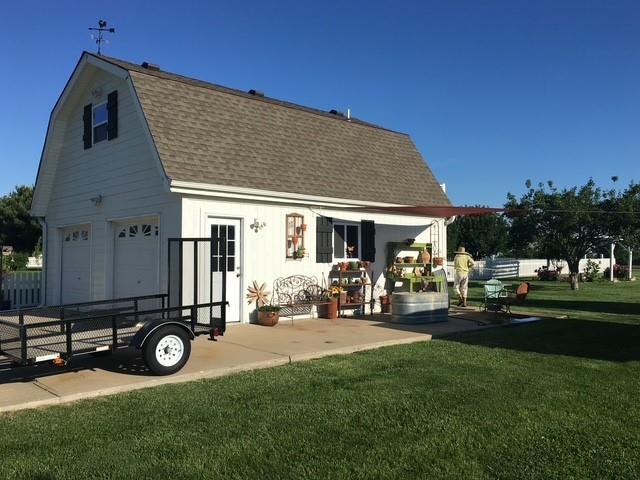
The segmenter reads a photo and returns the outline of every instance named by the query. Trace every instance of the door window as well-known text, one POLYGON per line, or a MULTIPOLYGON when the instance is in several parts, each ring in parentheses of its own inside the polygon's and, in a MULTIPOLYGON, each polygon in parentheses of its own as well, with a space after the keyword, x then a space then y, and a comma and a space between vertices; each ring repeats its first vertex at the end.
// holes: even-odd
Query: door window
POLYGON ((236 233, 234 225, 228 225, 212 224, 211 229, 211 233, 213 241, 211 246, 212 252, 211 259, 212 263, 211 268, 212 272, 218 272, 225 271, 230 272, 235 270, 237 245, 236 244, 236 233), (220 247, 221 244, 216 240, 221 237, 226 237, 225 245, 227 256, 227 262, 226 269, 223 263, 223 252, 220 247))

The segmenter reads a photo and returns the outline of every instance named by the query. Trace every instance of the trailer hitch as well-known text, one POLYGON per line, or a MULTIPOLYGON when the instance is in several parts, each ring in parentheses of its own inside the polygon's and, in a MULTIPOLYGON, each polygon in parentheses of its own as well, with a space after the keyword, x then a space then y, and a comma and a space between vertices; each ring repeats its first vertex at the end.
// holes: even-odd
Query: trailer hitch
POLYGON ((53 358, 52 362, 54 366, 59 367, 63 367, 67 365, 68 361, 65 359, 61 357, 58 357, 54 359, 53 358))

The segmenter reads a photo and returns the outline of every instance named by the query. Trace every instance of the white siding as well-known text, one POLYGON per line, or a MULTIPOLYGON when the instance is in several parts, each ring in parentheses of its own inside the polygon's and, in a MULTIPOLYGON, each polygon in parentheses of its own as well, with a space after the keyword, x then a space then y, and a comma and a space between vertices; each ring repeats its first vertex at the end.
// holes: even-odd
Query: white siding
MULTIPOLYGON (((103 299, 112 296, 113 240, 111 221, 118 219, 152 216, 159 218, 161 237, 160 265, 166 257, 166 237, 179 235, 180 200, 176 194, 169 193, 159 165, 148 139, 146 125, 137 108, 137 100, 132 95, 128 80, 119 78, 90 66, 75 86, 75 92, 63 107, 54 128, 62 132, 63 138, 57 159, 57 167, 53 169, 54 162, 42 162, 50 168, 44 177, 53 175, 53 189, 47 205, 46 220, 48 226, 46 302, 52 304, 60 301, 60 229, 66 225, 91 224, 92 235, 91 252, 91 276, 90 295, 92 299, 103 299), (102 141, 86 151, 83 147, 83 106, 88 103, 99 104, 112 90, 118 90, 118 137, 111 141, 102 141), (94 98, 90 92, 98 87, 103 92, 101 98, 94 98), (101 205, 95 206, 90 198, 99 196, 103 197, 101 205)), ((164 275, 165 269, 161 269, 160 285, 166 283, 164 275)), ((53 131, 56 136, 60 137, 59 131, 53 131)))
MULTIPOLYGON (((254 307, 247 305, 244 296, 247 286, 254 280, 267 283, 271 292, 275 278, 298 274, 315 276, 319 282, 326 278, 332 263, 320 264, 315 261, 316 217, 320 215, 331 217, 336 221, 344 220, 348 221, 373 220, 376 225, 376 260, 373 266, 374 280, 376 284, 373 295, 379 295, 384 287, 385 249, 387 242, 414 238, 419 242, 430 242, 429 226, 434 219, 401 215, 341 211, 316 207, 310 208, 297 205, 281 205, 242 201, 232 201, 184 196, 182 203, 182 237, 208 237, 211 233, 206 231, 205 225, 208 217, 220 217, 239 218, 243 226, 242 250, 244 254, 241 271, 241 321, 247 322, 254 307), (285 259, 285 216, 289 213, 299 213, 304 215, 304 221, 308 226, 305 236, 305 243, 309 257, 299 260, 285 259), (249 228, 256 218, 267 225, 257 233, 249 228)), ((440 241, 447 241, 443 219, 439 219, 438 224, 441 230, 440 241)), ((442 243, 440 251, 446 251, 446 244, 442 243)), ((185 284, 185 292, 189 292, 189 285, 185 284)))

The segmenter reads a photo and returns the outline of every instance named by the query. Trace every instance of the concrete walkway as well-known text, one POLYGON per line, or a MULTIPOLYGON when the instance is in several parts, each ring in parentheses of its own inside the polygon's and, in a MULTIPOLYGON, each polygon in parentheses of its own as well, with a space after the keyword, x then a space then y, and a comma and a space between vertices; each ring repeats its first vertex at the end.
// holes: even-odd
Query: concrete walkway
POLYGON ((426 325, 397 325, 379 321, 385 317, 377 316, 364 319, 340 319, 336 320, 314 319, 297 320, 292 324, 288 319, 273 328, 246 324, 230 325, 224 337, 214 342, 203 336, 199 337, 193 342, 190 360, 181 371, 171 376, 161 377, 151 375, 144 363, 139 350, 124 349, 111 356, 97 357, 86 355, 74 358, 67 367, 61 369, 48 363, 29 367, 13 368, 0 364, 0 413, 48 405, 59 404, 166 384, 216 377, 247 370, 265 368, 337 354, 345 354, 387 346, 427 341, 436 336, 457 332, 482 328, 474 322, 453 318, 449 322, 426 325))

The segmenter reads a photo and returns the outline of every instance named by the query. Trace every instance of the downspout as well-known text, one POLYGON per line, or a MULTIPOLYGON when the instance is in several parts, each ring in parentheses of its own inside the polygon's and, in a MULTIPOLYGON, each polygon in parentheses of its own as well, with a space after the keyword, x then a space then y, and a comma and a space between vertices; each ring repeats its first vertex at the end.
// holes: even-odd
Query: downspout
POLYGON ((47 253, 48 247, 48 232, 47 223, 45 217, 39 217, 39 221, 42 229, 42 260, 41 281, 40 283, 41 293, 39 306, 42 306, 46 305, 47 279, 47 265, 48 257, 47 253))

